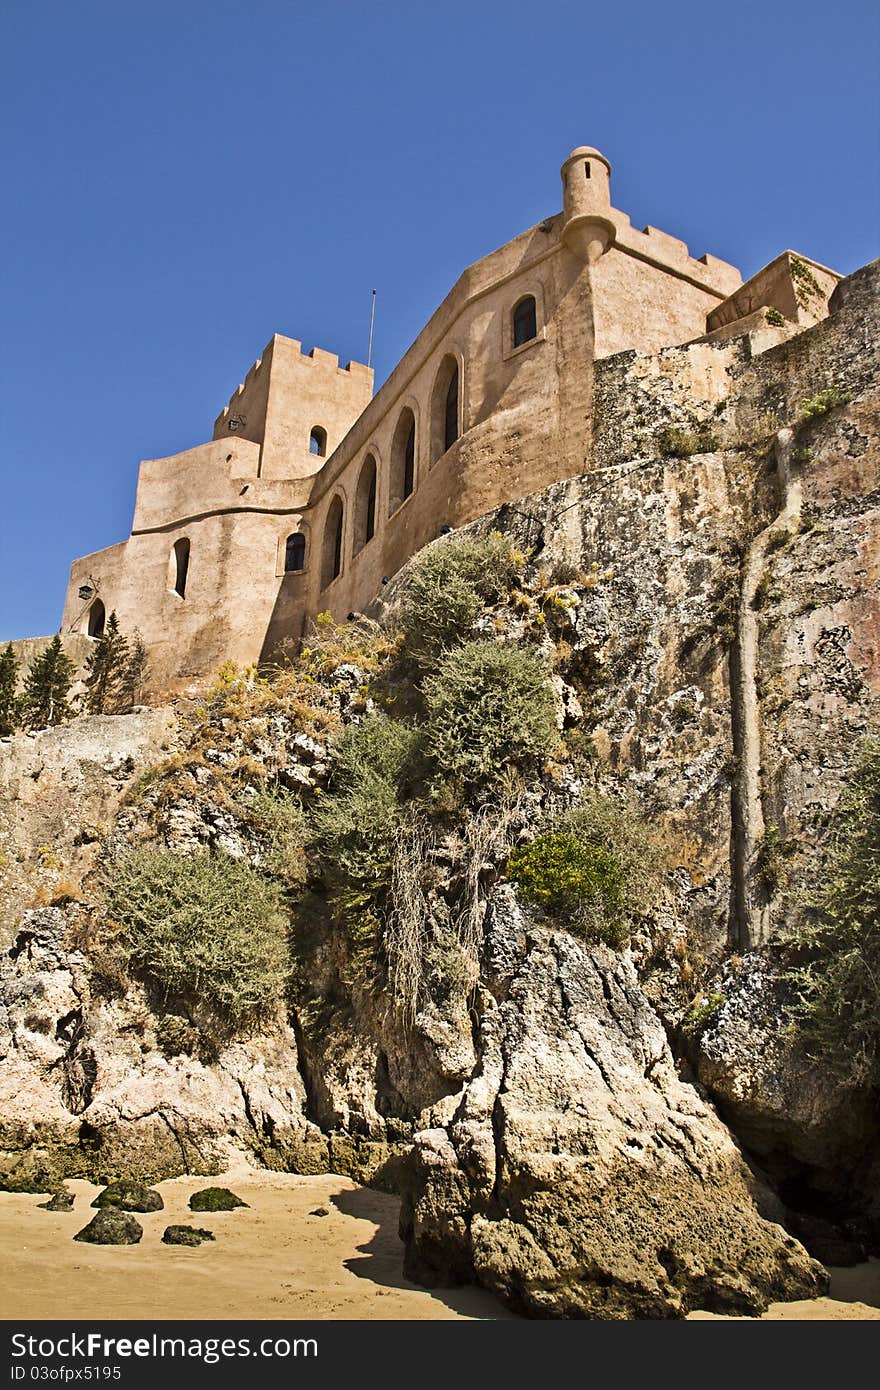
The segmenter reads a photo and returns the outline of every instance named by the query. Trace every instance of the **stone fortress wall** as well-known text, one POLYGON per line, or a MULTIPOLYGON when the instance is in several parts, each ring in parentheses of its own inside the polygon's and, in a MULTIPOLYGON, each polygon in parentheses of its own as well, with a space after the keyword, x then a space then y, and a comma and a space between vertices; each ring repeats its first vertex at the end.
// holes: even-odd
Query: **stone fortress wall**
POLYGON ((372 399, 372 371, 276 334, 216 421, 211 442, 166 459, 144 461, 129 540, 73 562, 62 631, 98 633, 103 616, 115 608, 124 631, 139 629, 150 650, 154 685, 172 688, 212 673, 223 662, 269 660, 284 642, 299 640, 312 617, 329 610, 338 619, 366 608, 401 565, 443 531, 593 466, 593 362, 634 349, 646 354, 708 336, 709 341, 761 324, 765 330, 781 336, 827 313, 827 297, 840 277, 788 252, 744 285, 737 269, 709 255, 696 260, 686 245, 651 227, 639 232, 610 204, 610 166, 598 150, 580 147, 562 165, 563 210, 467 268, 395 369, 372 399), (819 291, 804 298, 796 267, 806 265, 819 291), (776 307, 786 322, 766 330, 765 305, 776 307))

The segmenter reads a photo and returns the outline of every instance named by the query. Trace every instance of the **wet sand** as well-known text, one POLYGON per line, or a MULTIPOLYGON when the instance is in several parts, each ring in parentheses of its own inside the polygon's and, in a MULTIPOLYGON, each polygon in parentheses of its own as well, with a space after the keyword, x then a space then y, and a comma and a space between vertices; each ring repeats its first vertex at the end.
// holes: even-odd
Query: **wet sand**
MULTIPOLYGON (((4 1271, 0 1313, 3 1319, 369 1319, 373 1320, 504 1319, 514 1316, 480 1288, 426 1291, 403 1277, 401 1244, 397 1236, 398 1200, 334 1175, 306 1177, 241 1168, 215 1178, 185 1177, 158 1184, 166 1205, 164 1211, 136 1216, 145 1231, 141 1244, 125 1247, 90 1246, 71 1239, 94 1215, 90 1204, 99 1189, 79 1180, 67 1184, 77 1199, 71 1213, 49 1213, 37 1205, 43 1198, 33 1194, 0 1194, 0 1249, 4 1271), (250 1207, 226 1213, 192 1213, 186 1206, 191 1192, 208 1185, 230 1186, 250 1207), (188 1224, 213 1230, 216 1240, 195 1248, 162 1245, 161 1234, 169 1224, 188 1224), (310 1214, 323 1206, 327 1216, 310 1214)), ((763 1317, 772 1320, 880 1320, 880 1260, 867 1265, 832 1272, 832 1297, 772 1306, 763 1317)), ((697 1312, 692 1319, 710 1319, 716 1315, 697 1312)))

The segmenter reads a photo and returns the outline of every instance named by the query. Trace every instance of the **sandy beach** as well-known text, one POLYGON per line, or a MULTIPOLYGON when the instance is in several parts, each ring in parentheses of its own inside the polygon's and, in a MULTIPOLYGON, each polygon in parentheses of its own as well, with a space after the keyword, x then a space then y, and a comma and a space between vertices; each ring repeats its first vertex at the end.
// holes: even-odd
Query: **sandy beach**
MULTIPOLYGON (((385 1319, 499 1319, 513 1316, 488 1293, 476 1288, 428 1291, 410 1283, 402 1273, 402 1247, 397 1235, 398 1200, 334 1175, 307 1177, 241 1169, 213 1178, 185 1177, 157 1184, 165 1203, 164 1211, 137 1216, 145 1232, 140 1245, 102 1248, 71 1240, 93 1215, 90 1204, 99 1189, 81 1180, 67 1184, 77 1198, 72 1213, 49 1213, 38 1206, 41 1196, 0 1193, 0 1247, 4 1269, 0 1314, 5 1319, 385 1319), (228 1213, 192 1214, 186 1206, 191 1192, 208 1185, 228 1185, 250 1205, 228 1213), (167 1225, 180 1223, 211 1228, 217 1239, 195 1248, 162 1245, 161 1236, 167 1225), (323 1207, 328 1215, 312 1214, 323 1207)), ((880 1260, 853 1269, 832 1271, 831 1298, 771 1306, 764 1317, 776 1320, 880 1320, 880 1260)), ((693 1313, 692 1319, 713 1318, 713 1313, 693 1313)))

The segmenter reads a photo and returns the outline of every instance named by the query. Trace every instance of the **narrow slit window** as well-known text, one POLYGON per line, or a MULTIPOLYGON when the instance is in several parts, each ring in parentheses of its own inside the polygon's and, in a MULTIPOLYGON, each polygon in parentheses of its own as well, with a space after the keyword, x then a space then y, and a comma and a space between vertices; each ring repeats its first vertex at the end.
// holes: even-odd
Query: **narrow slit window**
POLYGON ((326 457, 327 436, 326 432, 321 426, 316 426, 311 429, 309 440, 309 451, 313 456, 322 457, 326 457))
POLYGON ((375 531, 377 488, 377 466, 375 457, 371 454, 367 454, 359 476, 355 500, 355 513, 353 553, 357 553, 373 538, 375 531))
POLYGON ((389 514, 393 514, 414 491, 415 483, 416 437, 416 424, 413 412, 409 407, 404 407, 397 422, 392 441, 390 464, 388 508, 389 514))
POLYGON ((405 499, 412 494, 414 487, 415 449, 415 426, 414 421, 406 438, 404 456, 403 493, 405 499))
POLYGON ((322 553, 321 584, 323 590, 341 573, 342 563, 343 529, 344 516, 342 502, 339 496, 336 496, 331 503, 325 524, 322 553))
POLYGON ((446 395, 444 429, 444 451, 449 449, 458 438, 459 428, 459 374, 457 364, 453 371, 446 395))
POLYGON ((591 166, 589 161, 585 161, 584 168, 586 180, 591 178, 591 166))
POLYGON ((185 598, 190 556, 190 541, 186 538, 182 538, 175 542, 173 549, 174 577, 174 590, 181 599, 185 598))
POLYGON ((365 541, 371 540, 375 533, 375 520, 376 494, 377 482, 375 468, 370 480, 366 506, 365 529, 365 541))

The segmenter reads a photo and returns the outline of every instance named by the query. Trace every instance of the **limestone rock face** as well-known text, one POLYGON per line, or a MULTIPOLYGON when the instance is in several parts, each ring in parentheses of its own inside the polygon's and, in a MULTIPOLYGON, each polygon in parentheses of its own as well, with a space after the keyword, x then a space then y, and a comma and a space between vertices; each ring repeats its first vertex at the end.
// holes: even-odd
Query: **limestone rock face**
POLYGON ((9 945, 22 910, 33 903, 35 892, 42 889, 49 898, 62 885, 78 889, 84 876, 93 868, 102 837, 112 823, 125 793, 147 767, 159 762, 177 740, 175 715, 169 708, 140 709, 128 715, 83 717, 62 725, 0 739, 0 945, 9 945))
POLYGON ((220 1172, 235 1151, 267 1156, 273 1167, 286 1164, 312 1172, 327 1167, 327 1140, 304 1117, 304 1094, 294 1033, 285 1023, 261 1037, 231 1043, 211 1064, 186 1055, 165 1056, 156 1034, 156 1021, 140 988, 132 985, 123 999, 106 999, 97 994, 85 955, 67 945, 68 916, 59 907, 27 912, 13 948, 0 965, 0 1169, 13 1185, 56 1186, 58 1176, 121 1176, 151 1182, 187 1171, 220 1172))
POLYGON ((486 970, 479 1000, 478 1047, 480 1062, 449 1125, 418 1133, 409 1165, 402 1220, 409 1274, 432 1281, 476 1278, 520 1310, 534 1316, 623 1318, 676 1317, 695 1307, 753 1314, 775 1298, 809 1297, 825 1287, 825 1274, 771 1218, 780 1211, 750 1172, 729 1133, 692 1087, 678 1079, 662 1026, 641 991, 631 960, 523 919, 509 886, 494 893, 486 923, 486 970))
POLYGON ((761 1162, 773 1169, 780 1154, 809 1170, 818 1189, 859 1184, 880 1157, 874 1104, 869 1094, 843 1082, 805 1052, 793 1030, 780 1025, 791 997, 771 954, 754 952, 725 968, 716 984, 724 1001, 694 1048, 698 1076, 740 1139, 761 1162))

